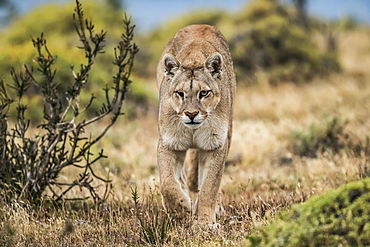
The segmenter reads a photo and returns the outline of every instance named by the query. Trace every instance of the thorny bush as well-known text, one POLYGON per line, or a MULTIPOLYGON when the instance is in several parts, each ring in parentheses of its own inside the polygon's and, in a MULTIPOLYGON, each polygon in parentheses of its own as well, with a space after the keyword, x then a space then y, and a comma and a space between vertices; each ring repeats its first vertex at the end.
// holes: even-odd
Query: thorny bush
POLYGON ((66 194, 74 187, 87 190, 96 203, 104 201, 109 193, 110 181, 100 177, 94 172, 93 165, 101 159, 106 157, 102 150, 97 154, 92 153, 92 147, 97 144, 122 114, 122 106, 130 81, 130 76, 135 55, 138 51, 137 46, 132 42, 134 27, 127 15, 123 20, 123 33, 120 41, 114 50, 114 58, 113 63, 116 73, 104 89, 105 93, 105 98, 97 100, 93 94, 87 103, 80 99, 81 91, 86 90, 86 86, 89 82, 89 74, 93 68, 96 57, 104 51, 104 45, 106 38, 106 31, 96 32, 91 20, 85 19, 82 4, 77 0, 73 16, 76 32, 82 45, 78 48, 84 51, 86 62, 76 70, 71 65, 71 82, 66 92, 60 92, 60 84, 54 79, 57 71, 53 67, 57 59, 49 50, 43 34, 38 38, 32 38, 33 45, 37 51, 37 55, 34 60, 37 64, 37 75, 31 66, 24 65, 20 74, 12 68, 11 73, 13 80, 13 84, 6 84, 1 79, 0 84, 0 194, 5 200, 19 199, 37 202, 42 198, 46 189, 50 189, 53 200, 58 201, 67 198, 66 194), (43 100, 43 120, 42 124, 32 123, 26 118, 27 106, 24 102, 23 97, 31 86, 36 87, 43 100), (58 176, 66 167, 75 167, 81 171, 75 181, 65 182, 58 181, 58 176), (82 113, 89 109, 93 101, 104 102, 95 117, 88 118, 82 113), (87 132, 87 128, 95 125, 103 119, 106 126, 94 137, 87 132), (95 179, 106 185, 104 193, 98 193, 95 179), (9 115, 9 109, 16 104, 16 115, 13 120, 9 115), (36 126, 39 130, 37 135, 30 134, 30 126, 36 126), (16 94, 16 100, 11 97, 8 89, 14 90, 16 94))

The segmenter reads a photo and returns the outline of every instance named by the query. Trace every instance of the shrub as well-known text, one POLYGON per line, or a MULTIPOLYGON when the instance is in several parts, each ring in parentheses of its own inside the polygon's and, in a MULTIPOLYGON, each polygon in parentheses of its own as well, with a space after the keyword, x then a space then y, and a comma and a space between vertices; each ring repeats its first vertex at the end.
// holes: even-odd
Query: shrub
POLYGON ((349 122, 339 117, 327 117, 320 123, 312 123, 307 130, 292 130, 289 137, 290 139, 290 148, 293 153, 300 156, 304 156, 314 158, 316 158, 318 153, 335 154, 342 152, 349 157, 357 158, 361 157, 365 159, 370 156, 370 136, 366 136, 360 137, 353 133, 345 131, 345 127, 349 122))
POLYGON ((346 154, 350 157, 357 157, 357 158, 361 157, 363 158, 370 157, 370 136, 365 136, 364 139, 360 138, 359 137, 355 135, 350 133, 346 133, 343 138, 343 141, 345 145, 345 150, 346 154))
MULTIPOLYGON (((74 7, 72 0, 71 2, 65 4, 53 2, 47 3, 38 7, 13 21, 8 29, 3 32, 4 37, 9 43, 15 45, 28 44, 30 35, 36 35, 42 32, 48 35, 49 39, 56 43, 58 45, 68 47, 70 48, 77 43, 74 37, 75 32, 74 23, 70 16, 70 9, 74 7), (58 44, 56 37, 59 39, 63 37, 62 41, 58 44)), ((119 9, 114 9, 108 4, 104 4, 105 1, 92 0, 84 2, 84 12, 89 15, 95 14, 93 15, 99 18, 93 21, 96 26, 105 26, 105 30, 112 35, 120 35, 120 23, 116 21, 122 15, 119 9)), ((118 38, 112 37, 112 41, 106 41, 109 43, 114 41, 118 41, 118 38)))
POLYGON ((329 191, 322 195, 313 197, 306 202, 300 205, 295 205, 292 210, 281 214, 268 226, 257 230, 248 238, 252 246, 370 246, 370 208, 368 204, 370 200, 370 177, 363 180, 347 184, 334 191, 329 191))
MULTIPOLYGON (((65 1, 62 3, 46 3, 21 16, 11 21, 8 26, 0 30, 1 39, 0 76, 5 81, 12 81, 9 71, 14 65, 28 63, 34 59, 34 49, 30 41, 30 36, 37 37, 42 32, 48 41, 48 47, 53 53, 55 60, 53 66, 58 72, 55 76, 55 81, 60 83, 58 90, 67 92, 71 76, 70 65, 77 65, 85 62, 85 57, 83 52, 73 52, 76 46, 81 45, 75 35, 75 28, 74 23, 71 17, 71 11, 74 7, 74 1, 65 1)), ((107 52, 96 57, 94 61, 95 66, 101 69, 90 71, 89 78, 91 82, 84 86, 85 90, 82 91, 80 96, 84 99, 89 99, 92 92, 98 98, 105 98, 105 92, 100 89, 106 86, 106 82, 111 79, 111 75, 115 73, 113 66, 111 66, 114 47, 120 40, 120 36, 122 32, 122 21, 123 13, 122 9, 113 9, 108 3, 108 1, 93 0, 89 1, 84 1, 84 12, 86 16, 94 16, 94 20, 95 30, 99 31, 102 27, 110 37, 104 43, 107 52)), ((35 98, 38 98, 38 89, 31 85, 29 89, 23 97, 24 104, 27 104, 30 112, 37 112, 42 105, 35 102, 35 98)), ((100 109, 100 105, 94 101, 89 109, 83 113, 92 118, 100 109)), ((38 122, 42 121, 42 116, 32 114, 28 116, 32 122, 38 122)), ((9 115, 15 116, 15 109, 10 109, 9 115)), ((8 91, 10 97, 15 97, 12 91, 8 91)), ((137 109, 133 102, 131 112, 137 109)))
POLYGON ((324 75, 333 71, 339 71, 339 64, 334 53, 320 54, 311 37, 311 33, 296 22, 294 15, 290 13, 289 8, 281 4, 275 0, 260 0, 249 3, 236 21, 240 31, 230 40, 231 53, 232 52, 237 75, 242 78, 246 76, 251 77, 258 70, 266 71, 270 83, 275 84, 281 82, 300 82, 310 79, 316 75, 324 75))
POLYGON ((337 25, 339 29, 344 30, 352 30, 358 27, 359 25, 357 21, 352 17, 350 16, 345 16, 341 18, 336 25, 337 25))
POLYGON ((329 152, 333 153, 337 153, 344 148, 344 144, 342 138, 344 135, 343 129, 347 122, 339 117, 333 117, 331 118, 327 118, 321 123, 313 123, 309 126, 308 130, 298 130, 292 131, 290 135, 291 143, 291 147, 294 154, 302 156, 317 157, 317 153, 329 152))
POLYGON ((130 23, 130 19, 124 18, 123 23, 124 32, 118 45, 114 51, 115 56, 113 62, 116 71, 111 83, 107 84, 104 90, 104 98, 99 99, 100 109, 96 116, 89 118, 84 118, 83 112, 90 108, 96 98, 93 94, 85 102, 81 99, 82 92, 86 89, 90 81, 89 75, 94 65, 96 57, 103 52, 104 45, 106 38, 106 31, 95 32, 93 23, 85 18, 81 4, 76 0, 75 14, 73 16, 74 25, 79 38, 86 62, 80 65, 78 71, 71 67, 71 83, 64 92, 60 91, 61 85, 56 79, 56 72, 53 68, 56 58, 49 49, 43 34, 38 38, 32 39, 33 44, 37 51, 37 56, 35 60, 38 66, 37 70, 39 74, 34 74, 32 68, 25 65, 19 74, 12 70, 13 85, 5 86, 4 81, 0 81, 0 99, 1 103, 0 114, 0 183, 1 195, 7 200, 14 198, 38 202, 47 188, 51 191, 52 197, 56 200, 64 199, 66 194, 76 186, 89 191, 93 199, 97 202, 105 199, 106 193, 102 197, 98 194, 93 182, 94 178, 109 184, 109 181, 96 175, 92 166, 102 158, 106 158, 102 149, 97 155, 92 153, 91 148, 98 143, 122 113, 121 109, 130 81, 130 74, 133 64, 133 60, 138 48, 132 43, 134 27, 130 23), (32 124, 39 127, 39 132, 33 136, 29 133, 31 124, 25 115, 29 108, 24 102, 24 96, 31 86, 35 87, 43 99, 43 122, 39 124, 32 124), (62 183, 58 181, 59 173, 69 167, 79 168, 81 172, 74 181, 62 183), (95 125, 102 119, 109 119, 101 132, 94 137, 86 133, 87 128, 95 125), (16 115, 13 121, 8 114, 14 101, 16 105, 16 115), (9 88, 15 90, 17 100, 13 100, 8 92, 9 88), (55 187, 62 188, 60 193, 56 192, 55 187))

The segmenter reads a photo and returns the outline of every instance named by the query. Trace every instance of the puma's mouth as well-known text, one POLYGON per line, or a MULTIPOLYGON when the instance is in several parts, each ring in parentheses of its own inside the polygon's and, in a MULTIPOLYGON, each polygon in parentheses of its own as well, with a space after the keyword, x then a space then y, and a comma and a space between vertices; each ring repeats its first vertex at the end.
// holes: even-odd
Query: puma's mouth
POLYGON ((191 118, 189 116, 185 115, 184 114, 181 118, 181 122, 187 127, 191 129, 196 129, 200 127, 203 123, 205 119, 203 115, 196 115, 195 117, 191 118))
POLYGON ((187 127, 191 129, 195 129, 199 128, 202 124, 204 122, 199 122, 192 121, 188 122, 183 122, 183 124, 187 127))
POLYGON ((188 124, 193 125, 194 124, 195 125, 203 123, 201 121, 197 122, 193 120, 192 120, 188 122, 185 122, 185 124, 188 124))

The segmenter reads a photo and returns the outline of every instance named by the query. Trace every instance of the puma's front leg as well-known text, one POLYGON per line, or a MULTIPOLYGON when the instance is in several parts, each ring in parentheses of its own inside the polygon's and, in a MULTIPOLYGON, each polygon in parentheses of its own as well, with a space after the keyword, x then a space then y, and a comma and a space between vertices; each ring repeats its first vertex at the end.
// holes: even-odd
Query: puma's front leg
POLYGON ((158 150, 158 162, 160 178, 160 183, 163 202, 166 209, 167 210, 178 217, 183 217, 186 215, 191 213, 192 205, 191 199, 189 195, 188 189, 186 183, 186 176, 183 167, 186 151, 176 151, 170 150, 165 146, 159 143, 158 150))
POLYGON ((199 172, 199 192, 197 200, 196 209, 196 215, 199 223, 204 224, 212 225, 216 224, 216 207, 219 202, 220 197, 219 193, 222 176, 224 169, 224 163, 226 156, 226 151, 223 147, 222 149, 210 151, 201 151, 199 154, 200 161, 199 172))

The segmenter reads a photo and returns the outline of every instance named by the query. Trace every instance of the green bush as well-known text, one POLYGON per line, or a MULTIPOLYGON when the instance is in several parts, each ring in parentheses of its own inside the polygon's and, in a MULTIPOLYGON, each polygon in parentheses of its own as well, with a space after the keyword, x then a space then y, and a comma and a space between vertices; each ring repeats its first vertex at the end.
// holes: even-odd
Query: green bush
POLYGON ((352 30, 358 27, 359 25, 358 23, 353 17, 349 16, 344 16, 344 17, 340 19, 336 25, 337 25, 339 29, 344 30, 352 30))
POLYGON ((323 122, 319 123, 313 123, 309 126, 308 130, 296 130, 292 131, 290 135, 291 143, 291 147, 294 154, 302 156, 317 157, 318 153, 330 152, 335 154, 345 147, 342 137, 344 136, 343 130, 347 122, 339 117, 327 117, 323 122))
POLYGON ((316 46, 311 38, 311 33, 295 21, 296 17, 289 12, 289 7, 282 5, 279 1, 273 0, 257 0, 248 4, 239 16, 237 23, 239 31, 230 41, 231 50, 234 60, 237 75, 242 78, 245 77, 252 77, 256 71, 261 70, 267 73, 270 84, 276 84, 280 82, 300 82, 308 80, 317 75, 325 75, 333 71, 339 71, 339 64, 336 58, 335 54, 320 54, 316 46))
MULTIPOLYGON (((71 8, 73 11, 74 5, 74 1, 70 1, 69 3, 49 3, 42 5, 13 21, 3 34, 3 41, 12 45, 29 44, 29 40, 30 36, 37 36, 42 32, 49 37, 50 41, 53 40, 53 44, 58 47, 61 45, 67 48, 72 48, 79 44, 75 37, 75 29, 73 21, 71 17, 71 8), (59 39, 59 43, 55 43, 58 39, 59 39)), ((94 23, 96 29, 100 30, 102 26, 110 35, 118 37, 120 36, 121 23, 116 21, 118 19, 122 19, 123 15, 119 9, 114 9, 103 1, 93 0, 84 2, 84 11, 86 15, 93 16, 97 17, 94 23)), ((114 38, 108 42, 113 44, 119 40, 118 38, 114 38)))
POLYGON ((273 220, 269 226, 262 228, 256 229, 252 235, 248 238, 252 246, 354 246, 370 246, 370 207, 368 206, 370 202, 370 177, 360 181, 350 183, 343 186, 336 190, 330 191, 322 195, 313 197, 303 204, 293 206, 292 210, 282 213, 273 220))

